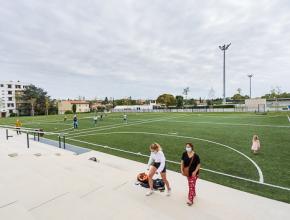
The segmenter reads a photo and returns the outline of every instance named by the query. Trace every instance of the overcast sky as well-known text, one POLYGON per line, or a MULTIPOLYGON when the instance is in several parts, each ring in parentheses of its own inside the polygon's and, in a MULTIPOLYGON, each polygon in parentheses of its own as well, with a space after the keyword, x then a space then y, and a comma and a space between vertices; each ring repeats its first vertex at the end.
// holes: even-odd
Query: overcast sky
POLYGON ((20 0, 0 0, 0 80, 18 80, 34 84, 45 89, 53 98, 74 98, 80 96, 91 98, 115 97, 154 98, 163 93, 181 94, 185 87, 190 87, 189 97, 208 97, 209 91, 213 87, 216 97, 222 97, 222 53, 217 46, 227 43, 232 43, 226 54, 226 94, 231 97, 239 87, 244 95, 249 93, 249 80, 246 74, 253 74, 253 96, 259 96, 278 86, 284 91, 290 92, 290 0, 245 0, 241 1, 229 0, 114 0, 20 0))

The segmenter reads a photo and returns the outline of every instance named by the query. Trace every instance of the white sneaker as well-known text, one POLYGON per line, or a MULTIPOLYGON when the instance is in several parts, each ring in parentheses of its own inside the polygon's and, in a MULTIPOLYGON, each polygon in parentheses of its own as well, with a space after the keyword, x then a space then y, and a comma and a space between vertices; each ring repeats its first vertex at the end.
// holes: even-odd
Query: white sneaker
POLYGON ((153 190, 149 190, 146 194, 146 196, 150 196, 155 192, 153 190))
POLYGON ((171 189, 167 190, 166 196, 170 196, 171 194, 171 189))

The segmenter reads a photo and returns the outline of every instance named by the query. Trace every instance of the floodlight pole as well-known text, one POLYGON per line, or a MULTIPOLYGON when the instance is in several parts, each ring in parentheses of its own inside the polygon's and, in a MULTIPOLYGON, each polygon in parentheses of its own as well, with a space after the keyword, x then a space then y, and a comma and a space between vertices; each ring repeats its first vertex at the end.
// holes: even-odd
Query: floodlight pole
POLYGON ((248 76, 250 80, 250 99, 251 97, 251 79, 253 76, 253 74, 249 74, 248 76))
POLYGON ((225 77, 225 52, 229 47, 231 44, 231 43, 227 45, 225 43, 223 46, 219 46, 219 47, 223 52, 223 103, 226 103, 226 98, 225 83, 226 83, 225 80, 226 82, 225 77))

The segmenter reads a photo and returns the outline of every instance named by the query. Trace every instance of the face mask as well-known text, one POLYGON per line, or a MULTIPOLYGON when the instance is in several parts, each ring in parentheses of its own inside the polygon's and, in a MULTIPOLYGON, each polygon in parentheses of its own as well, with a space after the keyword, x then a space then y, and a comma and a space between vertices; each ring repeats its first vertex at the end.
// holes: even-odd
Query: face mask
POLYGON ((187 152, 192 152, 192 148, 191 147, 187 147, 185 148, 187 152))

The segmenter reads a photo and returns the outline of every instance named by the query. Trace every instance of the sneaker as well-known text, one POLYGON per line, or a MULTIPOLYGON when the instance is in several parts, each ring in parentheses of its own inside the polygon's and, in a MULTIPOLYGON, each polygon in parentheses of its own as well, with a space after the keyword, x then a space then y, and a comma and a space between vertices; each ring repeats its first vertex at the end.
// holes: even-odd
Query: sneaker
POLYGON ((171 189, 167 190, 166 196, 170 196, 171 194, 171 189))
POLYGON ((194 205, 193 204, 193 202, 189 201, 187 201, 187 205, 190 206, 194 205))
POLYGON ((149 190, 146 194, 146 196, 150 196, 155 192, 153 190, 149 190))

